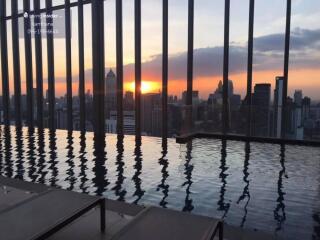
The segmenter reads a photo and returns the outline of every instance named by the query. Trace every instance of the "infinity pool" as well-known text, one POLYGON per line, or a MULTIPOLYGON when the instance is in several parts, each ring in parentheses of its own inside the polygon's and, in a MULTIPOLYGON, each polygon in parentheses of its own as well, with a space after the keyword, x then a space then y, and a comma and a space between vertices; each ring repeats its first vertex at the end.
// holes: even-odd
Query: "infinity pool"
POLYGON ((69 132, 61 130, 54 132, 24 129, 18 130, 14 127, 7 128, 0 126, 0 175, 61 187, 65 189, 97 195, 103 195, 109 198, 139 204, 149 204, 216 217, 223 217, 228 224, 248 229, 267 232, 285 239, 320 239, 320 148, 300 146, 253 143, 207 139, 196 139, 186 144, 177 144, 173 138, 163 142, 162 138, 142 137, 141 141, 137 141, 133 135, 120 138, 115 135, 107 135, 105 139, 94 139, 92 133, 69 132))

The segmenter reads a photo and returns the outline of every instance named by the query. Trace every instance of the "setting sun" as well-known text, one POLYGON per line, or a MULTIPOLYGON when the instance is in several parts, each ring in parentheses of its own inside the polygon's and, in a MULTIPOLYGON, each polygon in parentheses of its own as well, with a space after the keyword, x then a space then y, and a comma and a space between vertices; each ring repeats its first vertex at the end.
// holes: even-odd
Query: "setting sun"
MULTIPOLYGON (((141 86, 141 91, 143 94, 146 93, 151 93, 158 92, 160 89, 160 84, 158 82, 148 81, 142 81, 141 86)), ((125 90, 131 91, 134 92, 135 90, 135 82, 130 82, 126 84, 125 85, 125 90)))

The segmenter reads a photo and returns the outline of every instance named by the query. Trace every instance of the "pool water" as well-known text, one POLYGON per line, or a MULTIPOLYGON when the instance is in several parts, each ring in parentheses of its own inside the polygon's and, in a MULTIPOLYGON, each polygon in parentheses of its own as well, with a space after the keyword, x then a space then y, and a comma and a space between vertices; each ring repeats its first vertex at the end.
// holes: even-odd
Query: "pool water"
POLYGON ((174 139, 164 139, 152 137, 142 137, 141 141, 133 136, 118 137, 117 135, 106 135, 105 139, 95 139, 92 133, 69 132, 61 130, 54 131, 8 127, 0 126, 0 175, 22 179, 26 181, 44 183, 51 186, 57 186, 65 189, 97 195, 130 203, 154 205, 218 218, 222 217, 228 224, 242 228, 267 232, 282 239, 320 239, 320 148, 301 146, 255 143, 209 139, 195 139, 186 144, 177 144, 174 139))

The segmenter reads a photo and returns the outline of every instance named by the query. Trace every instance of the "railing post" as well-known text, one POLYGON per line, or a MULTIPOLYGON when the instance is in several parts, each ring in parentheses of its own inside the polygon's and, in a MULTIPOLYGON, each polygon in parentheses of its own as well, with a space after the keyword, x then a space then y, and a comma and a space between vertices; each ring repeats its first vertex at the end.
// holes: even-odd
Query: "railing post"
POLYGON ((287 116, 286 112, 287 100, 288 82, 289 62, 290 42, 291 21, 291 0, 287 0, 286 17, 285 41, 284 60, 284 71, 283 75, 284 77, 282 99, 282 109, 281 130, 281 137, 284 138, 286 137, 286 116, 287 116))
POLYGON ((36 72, 37 94, 37 124, 39 128, 43 128, 43 75, 42 54, 42 47, 41 32, 40 5, 40 0, 34 0, 34 10, 35 16, 34 20, 35 26, 35 44, 36 72))
MULTIPOLYGON (((49 17, 47 19, 46 17, 47 25, 47 52, 48 74, 48 93, 49 115, 49 129, 54 130, 56 126, 55 121, 55 83, 54 52, 54 48, 53 23, 53 19, 49 17)), ((51 15, 52 13, 52 0, 46 0, 47 15, 51 15)))
POLYGON ((72 74, 71 63, 72 65, 71 58, 71 33, 70 12, 70 0, 65 0, 65 24, 66 30, 65 34, 66 34, 65 38, 66 44, 66 77, 67 97, 67 129, 70 131, 74 130, 73 129, 73 118, 72 97, 72 74))
POLYGON ((223 102, 222 123, 222 132, 225 136, 229 130, 229 98, 228 94, 229 88, 229 32, 230 12, 230 0, 225 0, 225 9, 224 30, 224 47, 223 68, 223 102))
POLYGON ((93 72, 93 108, 94 122, 93 126, 94 128, 94 132, 96 136, 105 136, 105 128, 104 105, 104 76, 105 72, 104 63, 104 7, 103 5, 104 1, 98 0, 92 0, 92 50, 93 72))
POLYGON ((249 20, 248 41, 248 50, 247 71, 247 89, 246 100, 246 104, 247 110, 246 108, 247 114, 246 123, 246 134, 249 138, 251 135, 251 121, 252 101, 252 74, 253 54, 253 45, 254 25, 254 10, 255 0, 250 0, 249 13, 249 20))
MULTIPOLYGON (((28 126, 32 128, 33 126, 33 114, 34 110, 33 105, 33 85, 32 64, 32 56, 31 33, 29 32, 30 28, 30 16, 22 18, 24 19, 24 38, 25 50, 25 54, 26 80, 26 84, 27 106, 27 120, 28 126)), ((23 5, 24 13, 29 13, 30 11, 30 0, 24 0, 23 5)))
POLYGON ((168 120, 168 109, 167 105, 168 103, 168 0, 163 0, 163 31, 162 35, 163 39, 162 56, 162 136, 163 138, 167 138, 168 132, 168 126, 167 122, 168 120))
POLYGON ((19 33, 18 24, 18 0, 13 0, 11 1, 12 15, 12 46, 13 56, 14 88, 14 94, 15 98, 14 102, 15 108, 15 123, 17 127, 21 127, 22 122, 21 117, 21 80, 20 61, 19 40, 18 31, 19 33))
POLYGON ((122 0, 117 0, 116 3, 116 53, 117 75, 117 134, 122 135, 123 133, 123 34, 122 13, 122 0))
POLYGON ((79 49, 79 90, 80 110, 80 129, 81 131, 85 131, 85 84, 84 61, 84 33, 83 12, 83 0, 79 0, 78 3, 78 29, 79 49))
POLYGON ((7 38, 7 27, 5 18, 6 16, 6 1, 0 1, 0 33, 1 43, 0 41, 1 49, 1 57, 2 79, 2 86, 3 108, 4 124, 9 126, 10 122, 10 98, 9 85, 8 64, 8 59, 7 38))
POLYGON ((135 0, 135 6, 134 4, 135 14, 135 66, 135 132, 136 136, 140 136, 141 134, 141 0, 135 0))
POLYGON ((186 107, 186 126, 188 130, 192 130, 193 120, 192 114, 193 94, 193 59, 194 37, 194 0, 189 0, 188 5, 188 44, 187 71, 187 86, 186 107))

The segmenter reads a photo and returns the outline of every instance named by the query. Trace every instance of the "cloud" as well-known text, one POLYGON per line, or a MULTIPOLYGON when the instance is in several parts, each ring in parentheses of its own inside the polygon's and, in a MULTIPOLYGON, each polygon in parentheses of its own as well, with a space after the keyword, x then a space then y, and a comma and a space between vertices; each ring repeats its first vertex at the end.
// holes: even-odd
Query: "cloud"
MULTIPOLYGON (((314 30, 310 30, 306 29, 296 28, 291 33, 291 50, 295 51, 309 49, 315 49, 320 50, 320 29, 314 30)), ((261 52, 274 51, 283 51, 285 38, 284 34, 273 34, 269 35, 255 38, 254 45, 256 50, 261 52)))
MULTIPOLYGON (((308 68, 310 69, 319 68, 320 64, 320 60, 319 56, 320 50, 320 29, 312 30, 297 28, 292 31, 291 36, 290 67, 296 69, 303 69, 308 68)), ((273 70, 281 70, 283 65, 284 39, 284 34, 273 34, 265 36, 257 37, 254 40, 254 71, 273 70)), ((221 76, 223 67, 223 46, 218 46, 214 47, 200 48, 194 50, 194 77, 204 77, 221 76)), ((230 45, 229 60, 229 74, 235 74, 245 72, 247 65, 247 48, 246 44, 233 44, 230 45)), ((187 65, 187 52, 181 53, 169 56, 169 79, 186 79, 187 65)), ((162 54, 153 56, 150 60, 143 63, 142 67, 144 76, 157 79, 161 76, 162 54)), ((125 74, 129 76, 134 74, 134 64, 125 65, 125 74)))
MULTIPOLYGON (((320 29, 312 30, 297 28, 291 32, 290 69, 319 69, 320 63, 320 29)), ((254 71, 282 70, 283 64, 284 40, 284 34, 273 34, 265 36, 257 37, 254 40, 254 55, 253 64, 254 71)), ((223 64, 223 46, 217 46, 215 47, 200 48, 194 50, 194 78, 201 77, 213 77, 222 76, 223 64)), ((231 43, 229 51, 229 74, 245 73, 247 69, 247 44, 231 43)), ((187 51, 169 56, 169 80, 186 80, 187 76, 187 51)), ((160 79, 162 75, 162 54, 152 56, 148 61, 143 62, 142 67, 142 79, 147 80, 160 79)), ((134 63, 124 65, 124 73, 125 81, 130 81, 134 80, 134 63)), ((85 74, 87 81, 91 81, 92 77, 92 69, 87 69, 85 74)), ((65 77, 56 79, 59 82, 65 82, 65 77)), ((75 80, 79 76, 74 76, 75 80)))

